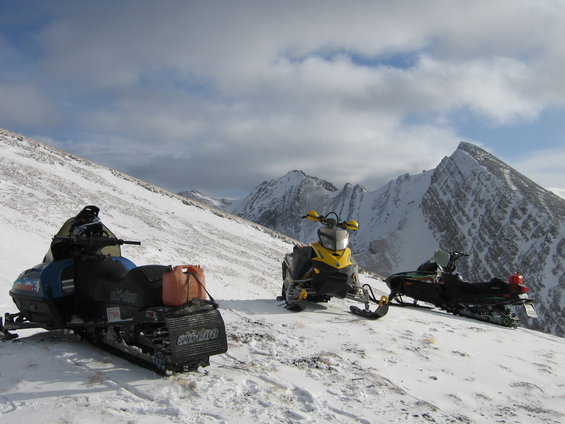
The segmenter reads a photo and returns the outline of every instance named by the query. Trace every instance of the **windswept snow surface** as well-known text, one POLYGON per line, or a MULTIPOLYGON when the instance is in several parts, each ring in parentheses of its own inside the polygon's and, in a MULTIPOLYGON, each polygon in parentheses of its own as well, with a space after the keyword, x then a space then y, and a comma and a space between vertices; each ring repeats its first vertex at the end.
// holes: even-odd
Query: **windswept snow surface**
MULTIPOLYGON (((220 304, 228 335, 229 352, 211 358, 211 366, 193 372, 162 377, 81 341, 77 336, 59 331, 23 330, 16 341, 0 343, 0 423, 148 423, 462 423, 560 423, 565 421, 565 339, 520 328, 512 330, 449 315, 438 311, 393 307, 385 317, 374 322, 347 313, 351 301, 335 299, 324 305, 313 305, 300 314, 287 311, 274 298, 281 291, 280 262, 293 242, 261 227, 182 198, 119 173, 0 130, 0 248, 0 311, 16 311, 7 291, 19 272, 39 262, 62 222, 90 203, 101 207, 101 219, 121 238, 142 241, 141 247, 126 246, 122 253, 138 264, 158 263, 165 264, 195 263, 205 265, 208 289, 220 304)), ((364 274, 361 279, 379 291, 387 292, 383 282, 364 274)))

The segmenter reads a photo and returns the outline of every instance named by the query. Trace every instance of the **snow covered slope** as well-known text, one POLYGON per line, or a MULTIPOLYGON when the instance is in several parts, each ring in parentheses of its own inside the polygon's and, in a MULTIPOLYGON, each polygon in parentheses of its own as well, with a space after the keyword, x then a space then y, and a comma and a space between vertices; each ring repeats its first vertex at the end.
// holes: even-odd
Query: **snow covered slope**
POLYGON ((234 207, 225 207, 235 214, 306 242, 316 239, 317 224, 300 220, 310 208, 324 214, 334 210, 344 219, 358 219, 361 229, 352 235, 352 247, 360 266, 383 275, 414 269, 429 258, 438 247, 470 253, 470 257, 459 261, 459 272, 471 281, 487 281, 494 276, 505 278, 517 271, 524 273, 526 281, 539 305, 539 319, 527 322, 528 328, 539 329, 561 336, 565 333, 565 200, 536 184, 498 159, 473 144, 462 142, 452 156, 445 158, 436 168, 417 175, 402 175, 374 192, 368 192, 361 186, 347 184, 340 190, 330 183, 295 170, 278 179, 264 182, 234 207))
MULTIPOLYGON (((521 328, 510 330, 433 311, 393 307, 387 316, 377 321, 367 321, 346 312, 350 302, 341 300, 310 307, 302 313, 290 313, 274 300, 280 289, 280 261, 293 242, 272 231, 34 141, 0 130, 0 267, 0 311, 16 311, 7 291, 20 271, 39 262, 59 224, 89 203, 101 206, 101 219, 121 238, 142 241, 141 247, 124 246, 123 253, 139 264, 199 263, 206 267, 208 288, 220 303, 228 334, 229 353, 212 357, 210 366, 197 372, 161 377, 80 341, 70 333, 23 330, 18 340, 0 344, 0 423, 27 424, 31 422, 74 423, 382 423, 469 423, 500 422, 557 423, 565 421, 565 339, 521 328)), ((363 274, 362 280, 383 291, 383 283, 363 274)))
POLYGON ((181 196, 198 201, 198 202, 203 203, 216 208, 226 210, 231 208, 234 202, 234 200, 224 198, 218 199, 211 198, 196 190, 192 190, 188 191, 184 191, 177 193, 181 196))

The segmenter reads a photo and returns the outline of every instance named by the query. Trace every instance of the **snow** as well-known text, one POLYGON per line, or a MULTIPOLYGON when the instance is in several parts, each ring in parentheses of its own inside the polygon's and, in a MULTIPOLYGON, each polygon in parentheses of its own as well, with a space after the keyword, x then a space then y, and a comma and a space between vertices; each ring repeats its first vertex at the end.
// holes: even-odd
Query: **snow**
MULTIPOLYGON (((99 205, 103 222, 121 238, 142 241, 141 247, 125 246, 122 253, 138 264, 159 263, 166 264, 197 263, 205 266, 207 287, 219 303, 228 334, 228 353, 211 357, 211 365, 198 371, 162 377, 90 345, 63 331, 22 330, 17 340, 0 344, 0 423, 174 423, 454 423, 559 423, 565 421, 565 341, 561 338, 521 328, 512 330, 431 310, 392 307, 386 316, 374 322, 347 313, 351 301, 335 299, 326 304, 309 306, 305 312, 291 313, 274 300, 281 287, 280 262, 293 245, 290 239, 233 216, 210 209, 134 179, 48 147, 17 139, 10 133, 0 131, 0 225, 1 239, 0 312, 16 310, 7 292, 19 272, 41 261, 51 238, 63 221, 89 203, 99 205)), ((370 284, 379 292, 387 292, 384 282, 362 274, 362 281, 370 284)))

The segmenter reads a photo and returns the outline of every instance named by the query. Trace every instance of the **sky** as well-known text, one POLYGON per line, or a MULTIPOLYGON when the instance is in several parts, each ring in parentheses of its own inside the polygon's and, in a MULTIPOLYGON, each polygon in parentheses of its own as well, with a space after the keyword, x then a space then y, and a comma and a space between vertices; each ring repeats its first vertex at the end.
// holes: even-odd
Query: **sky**
POLYGON ((264 180, 277 178, 296 168, 340 186, 348 182, 374 190, 403 173, 415 174, 434 167, 463 141, 477 144, 544 187, 565 195, 565 77, 565 2, 558 0, 473 0, 271 1, 218 1, 0 0, 0 127, 28 136, 176 192, 193 188, 214 197, 242 197, 264 180))

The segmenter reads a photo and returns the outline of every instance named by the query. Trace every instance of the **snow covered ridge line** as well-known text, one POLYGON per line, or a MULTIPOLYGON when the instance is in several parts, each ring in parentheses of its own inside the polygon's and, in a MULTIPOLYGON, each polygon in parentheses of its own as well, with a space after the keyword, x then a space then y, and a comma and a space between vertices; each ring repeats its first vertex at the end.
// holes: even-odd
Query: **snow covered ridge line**
POLYGON ((36 149, 43 149, 46 154, 53 154, 57 157, 67 158, 80 164, 87 164, 94 167, 107 170, 117 177, 123 180, 132 182, 151 192, 180 200, 183 204, 190 205, 209 211, 220 217, 236 221, 245 223, 257 229, 287 242, 296 242, 291 237, 255 222, 251 221, 227 211, 213 206, 204 201, 199 200, 195 198, 190 198, 170 191, 114 169, 96 163, 37 140, 0 128, 0 138, 6 143, 15 146, 27 143, 30 147, 25 149, 32 152, 36 149))

